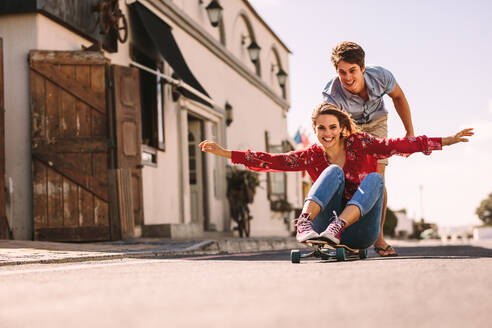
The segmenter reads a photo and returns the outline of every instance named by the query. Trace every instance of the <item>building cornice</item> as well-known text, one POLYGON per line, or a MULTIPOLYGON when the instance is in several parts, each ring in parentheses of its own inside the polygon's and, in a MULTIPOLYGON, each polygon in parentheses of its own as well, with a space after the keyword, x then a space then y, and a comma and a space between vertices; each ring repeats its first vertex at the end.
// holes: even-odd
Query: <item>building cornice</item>
POLYGON ((263 19, 254 8, 250 3, 248 0, 242 0, 242 1, 245 5, 252 13, 258 20, 274 37, 279 43, 288 53, 292 54, 291 50, 290 50, 285 44, 270 27, 263 19))
MULTIPOLYGON (((290 105, 286 100, 279 96, 263 81, 259 77, 253 73, 217 40, 200 26, 190 17, 170 0, 136 0, 145 5, 151 4, 155 9, 170 19, 174 23, 203 45, 230 67, 279 105, 283 110, 288 111, 290 105)), ((127 0, 127 3, 136 2, 127 0)))

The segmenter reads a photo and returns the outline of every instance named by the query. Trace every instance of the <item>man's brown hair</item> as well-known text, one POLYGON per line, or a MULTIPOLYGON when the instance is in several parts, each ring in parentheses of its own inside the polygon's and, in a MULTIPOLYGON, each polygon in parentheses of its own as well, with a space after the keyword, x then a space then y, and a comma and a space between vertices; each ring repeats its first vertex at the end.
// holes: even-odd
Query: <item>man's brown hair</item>
POLYGON ((348 63, 360 65, 361 71, 364 67, 365 52, 359 45, 353 42, 343 41, 333 48, 331 56, 331 60, 336 69, 338 70, 338 63, 343 60, 348 63))

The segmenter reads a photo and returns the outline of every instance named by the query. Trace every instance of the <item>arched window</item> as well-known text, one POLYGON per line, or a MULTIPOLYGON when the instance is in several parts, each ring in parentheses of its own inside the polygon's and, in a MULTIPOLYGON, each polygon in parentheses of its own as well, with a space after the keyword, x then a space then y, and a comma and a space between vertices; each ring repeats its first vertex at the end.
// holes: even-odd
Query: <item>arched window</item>
POLYGON ((256 43, 260 47, 257 40, 253 29, 249 19, 245 11, 241 11, 235 19, 231 49, 234 54, 252 71, 257 75, 261 77, 261 62, 262 54, 260 49, 260 54, 258 59, 253 62, 250 57, 248 50, 252 43, 256 43))
POLYGON ((267 63, 267 67, 265 68, 268 73, 268 83, 273 90, 284 98, 286 98, 286 82, 282 85, 278 75, 284 74, 288 74, 282 64, 279 53, 275 46, 276 45, 272 45, 269 52, 266 63, 267 63))

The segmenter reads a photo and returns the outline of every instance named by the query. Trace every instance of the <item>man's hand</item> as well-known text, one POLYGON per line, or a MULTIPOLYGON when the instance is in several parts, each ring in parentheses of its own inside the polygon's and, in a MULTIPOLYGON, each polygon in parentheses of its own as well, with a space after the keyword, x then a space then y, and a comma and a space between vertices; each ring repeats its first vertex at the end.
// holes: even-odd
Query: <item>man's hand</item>
POLYGON ((213 141, 205 140, 198 145, 200 146, 202 151, 205 152, 211 153, 218 156, 229 158, 231 158, 231 151, 223 149, 223 148, 213 141))
POLYGON ((443 146, 447 146, 462 142, 467 142, 470 140, 469 139, 465 137, 470 137, 474 135, 474 133, 473 128, 469 128, 462 130, 454 135, 453 136, 445 137, 442 138, 442 144, 443 146))

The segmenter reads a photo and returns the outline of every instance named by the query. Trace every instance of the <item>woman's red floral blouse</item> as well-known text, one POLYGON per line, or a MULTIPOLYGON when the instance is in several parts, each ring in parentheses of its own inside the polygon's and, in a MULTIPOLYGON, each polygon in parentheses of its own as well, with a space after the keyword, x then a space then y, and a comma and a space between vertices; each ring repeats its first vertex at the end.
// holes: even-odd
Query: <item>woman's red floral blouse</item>
MULTIPOLYGON (((401 138, 378 139, 366 133, 354 133, 345 139, 346 160, 343 169, 345 176, 345 184, 344 195, 345 199, 351 199, 361 182, 369 173, 377 171, 377 160, 387 158, 393 155, 408 156, 416 152, 422 152, 428 156, 433 150, 442 150, 442 138, 429 138, 425 136, 401 138)), ((317 144, 313 144, 307 149, 280 154, 272 154, 264 152, 242 151, 232 151, 231 161, 236 164, 244 164, 248 169, 264 172, 297 171, 306 170, 312 179, 316 181, 320 174, 330 165, 323 148, 317 144)))

